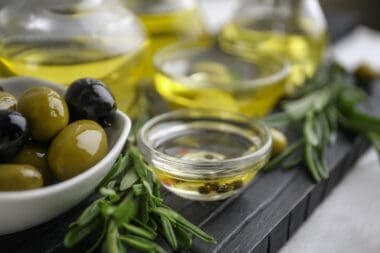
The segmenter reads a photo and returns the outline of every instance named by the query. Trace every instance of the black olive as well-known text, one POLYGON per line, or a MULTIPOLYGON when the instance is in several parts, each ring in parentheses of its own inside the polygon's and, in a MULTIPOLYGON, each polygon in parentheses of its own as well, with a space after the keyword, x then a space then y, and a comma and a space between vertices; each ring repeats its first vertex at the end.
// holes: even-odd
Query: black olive
POLYGON ((89 78, 83 78, 75 81, 71 84, 66 93, 65 98, 68 105, 71 119, 71 121, 74 121, 82 119, 87 119, 96 121, 104 127, 108 127, 111 126, 116 114, 116 103, 114 98, 112 94, 106 86, 100 81, 95 79, 89 78))
POLYGON ((19 112, 7 110, 0 110, 0 161, 2 162, 6 161, 10 161, 23 147, 27 139, 27 122, 26 118, 19 113, 19 112))

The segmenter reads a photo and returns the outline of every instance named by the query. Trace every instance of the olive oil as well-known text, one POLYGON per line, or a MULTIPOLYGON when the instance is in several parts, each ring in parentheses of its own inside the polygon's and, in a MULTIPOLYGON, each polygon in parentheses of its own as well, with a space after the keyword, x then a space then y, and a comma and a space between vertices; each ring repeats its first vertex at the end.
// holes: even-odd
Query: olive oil
POLYGON ((147 30, 151 43, 151 49, 154 54, 157 50, 180 40, 197 39, 201 38, 206 35, 206 32, 201 15, 197 7, 191 7, 186 9, 172 12, 153 15, 147 14, 142 14, 138 17, 140 17, 147 30))
POLYGON ((173 52, 169 52, 167 56, 163 54, 158 55, 156 65, 160 64, 155 76, 155 82, 157 91, 168 103, 173 108, 220 109, 233 112, 239 112, 249 116, 261 117, 270 112, 277 102, 284 95, 284 87, 288 72, 286 66, 283 62, 267 58, 258 58, 253 61, 248 61, 226 54, 215 47, 200 50, 178 49, 178 53, 173 52))
MULTIPOLYGON (((184 123, 179 127, 174 126, 174 122, 166 128, 167 136, 159 141, 156 150, 168 156, 178 158, 183 161, 196 162, 215 162, 228 160, 241 157, 258 149, 258 141, 252 132, 245 132, 244 130, 233 127, 228 123, 219 122, 213 123, 206 120, 203 122, 190 122, 184 123)), ((174 175, 159 168, 153 168, 158 178, 166 188, 181 196, 194 199, 203 200, 213 200, 226 198, 234 194, 248 184, 266 161, 265 156, 263 159, 243 172, 234 173, 218 172, 216 171, 208 176, 203 175, 199 178, 174 175)), ((206 166, 204 170, 210 170, 206 166)), ((231 172, 235 169, 231 167, 231 172)))
MULTIPOLYGON (((198 5, 195 0, 124 0, 127 7, 137 13, 143 24, 150 40, 150 50, 152 56, 160 49, 173 43, 183 40, 199 40, 207 37, 207 34, 202 15, 198 5)), ((153 69, 150 70, 150 75, 153 75, 153 69)))
POLYGON ((235 176, 218 179, 217 180, 213 179, 205 180, 207 179, 193 179, 183 178, 167 173, 163 172, 159 169, 153 167, 154 171, 162 185, 167 189, 182 197, 190 199, 208 201, 223 199, 227 198, 235 194, 239 191, 243 189, 257 174, 258 170, 253 170, 242 175, 235 176))
POLYGON ((311 78, 314 74, 321 60, 327 40, 327 35, 325 31, 313 27, 313 23, 302 19, 300 28, 291 22, 295 20, 283 20, 277 16, 278 20, 274 21, 270 17, 257 19, 254 17, 239 19, 225 26, 218 39, 223 50, 238 56, 243 57, 248 59, 257 55, 266 55, 280 57, 288 60, 292 65, 291 73, 287 81, 287 88, 291 89, 304 83, 306 79, 311 78))
POLYGON ((116 99, 119 109, 126 111, 133 95, 136 83, 143 75, 148 60, 147 57, 146 43, 130 53, 125 53, 121 52, 113 55, 106 51, 102 51, 98 49, 93 49, 86 44, 71 42, 60 42, 58 41, 46 43, 19 43, 15 41, 9 41, 2 49, 0 61, 0 67, 7 76, 25 76, 43 79, 64 85, 68 85, 75 80, 84 77, 89 77, 101 80, 110 88, 116 99))

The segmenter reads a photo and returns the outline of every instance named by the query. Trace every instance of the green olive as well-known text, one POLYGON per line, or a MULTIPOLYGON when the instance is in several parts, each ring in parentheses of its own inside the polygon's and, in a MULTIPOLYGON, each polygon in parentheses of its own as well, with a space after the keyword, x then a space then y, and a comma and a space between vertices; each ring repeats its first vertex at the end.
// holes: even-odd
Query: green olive
POLYGON ((272 128, 270 130, 272 137, 272 149, 271 156, 273 157, 278 155, 285 151, 288 146, 288 142, 287 138, 283 133, 276 129, 272 128))
POLYGON ((41 141, 48 141, 53 137, 67 125, 69 120, 69 114, 67 105, 65 101, 57 92, 50 88, 44 87, 34 87, 29 89, 23 94, 19 100, 18 111, 24 115, 27 119, 30 127, 31 136, 34 140, 41 141))
POLYGON ((43 186, 43 179, 41 173, 34 167, 30 165, 22 164, 0 164, 0 191, 18 191, 39 188, 43 186))
POLYGON ((27 143, 23 148, 16 156, 13 160, 13 163, 22 164, 26 164, 34 166, 35 168, 39 170, 43 178, 45 185, 51 184, 54 179, 54 178, 51 172, 50 172, 48 163, 47 154, 48 151, 46 146, 42 144, 36 143, 27 143))
POLYGON ((17 104, 17 100, 12 94, 8 93, 9 92, 0 91, 0 110, 16 110, 17 104))
POLYGON ((75 176, 87 170, 101 160, 106 154, 108 149, 107 138, 105 131, 99 124, 94 121, 88 120, 80 120, 70 124, 61 131, 53 140, 48 151, 48 161, 50 169, 57 178, 61 180, 65 180, 75 176))

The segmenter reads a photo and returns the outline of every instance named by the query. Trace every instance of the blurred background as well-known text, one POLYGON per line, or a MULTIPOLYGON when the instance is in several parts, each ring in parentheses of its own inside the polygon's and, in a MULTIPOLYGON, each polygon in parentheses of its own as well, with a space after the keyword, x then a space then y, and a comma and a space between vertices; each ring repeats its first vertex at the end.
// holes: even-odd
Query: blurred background
MULTIPOLYGON (((380 29, 377 13, 380 8, 380 0, 319 0, 322 10, 317 0, 284 1, 278 0, 139 0, 110 1, 94 0, 23 0, 13 0, 13 7, 4 9, 1 16, 2 54, 3 65, 1 77, 20 75, 41 78, 66 85, 82 76, 90 76, 106 82, 115 95, 119 108, 133 116, 140 114, 140 108, 133 113, 135 105, 139 97, 138 84, 145 83, 154 84, 158 92, 173 109, 184 108, 221 108, 228 105, 230 111, 237 111, 252 116, 262 117, 274 107, 278 99, 285 94, 289 95, 307 79, 313 76, 321 61, 328 43, 337 41, 360 24, 375 29, 380 29), (286 69, 286 62, 291 62, 291 69, 288 76, 271 83, 259 93, 250 87, 250 94, 241 91, 244 81, 272 76, 286 69), (182 40, 204 42, 209 38, 209 32, 215 34, 221 49, 202 46, 203 53, 199 54, 199 45, 183 45, 176 49, 161 50, 166 46, 182 40), (123 5, 135 13, 123 12, 123 5), (209 103, 209 96, 213 97, 213 104, 209 103), (197 1, 202 8, 199 12, 197 1), (86 12, 90 5, 94 8, 86 12), (185 79, 177 80, 178 75, 185 79), (327 18, 327 27, 323 12, 327 18), (267 57, 260 61, 260 56, 267 57), (126 39, 109 39, 121 37, 126 39)), ((361 52, 370 47, 368 37, 360 36, 364 43, 353 42, 361 52)), ((344 46, 343 54, 351 61, 354 54, 344 46)), ((0 0, 0 9, 11 1, 0 0)))
MULTIPOLYGON (((342 13, 349 14, 351 18, 373 28, 380 29, 380 21, 378 15, 380 8, 380 1, 376 0, 360 0, 362 1, 354 0, 319 0, 326 14, 329 18, 333 18, 336 15, 342 15, 342 13)), ((223 7, 224 10, 228 9, 232 12, 239 1, 237 0, 198 0, 204 7, 219 6, 223 7)), ((8 2, 18 0, 0 0, 0 7, 4 6, 8 2)), ((214 10, 206 9, 204 12, 208 14, 214 10)), ((214 20, 219 18, 217 17, 208 17, 214 20)))
POLYGON ((380 7, 380 1, 376 0, 364 0, 360 1, 356 0, 320 0, 321 4, 325 11, 326 15, 330 17, 337 13, 345 12, 350 14, 356 18, 361 23, 369 26, 373 28, 380 29, 380 21, 378 15, 380 7))
MULTIPOLYGON (((343 16, 346 16, 346 20, 350 19, 349 22, 353 22, 363 24, 376 29, 380 29, 380 21, 378 16, 378 12, 380 9, 380 1, 376 0, 360 0, 362 1, 354 0, 319 0, 329 21, 338 19, 343 16)), ((214 11, 206 7, 216 6, 218 5, 223 6, 223 9, 230 9, 230 13, 234 11, 236 6, 239 1, 237 0, 200 0, 199 2, 206 8, 205 12, 208 13, 214 11)), ((212 19, 216 19, 219 17, 208 17, 212 19)))

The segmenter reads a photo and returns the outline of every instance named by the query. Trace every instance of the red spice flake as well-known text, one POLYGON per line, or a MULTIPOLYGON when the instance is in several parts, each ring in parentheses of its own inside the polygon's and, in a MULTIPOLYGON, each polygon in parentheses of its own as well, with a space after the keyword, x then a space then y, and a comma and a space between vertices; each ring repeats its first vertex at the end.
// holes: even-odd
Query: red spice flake
POLYGON ((186 148, 182 148, 178 151, 182 154, 187 154, 189 151, 190 150, 186 148))
POLYGON ((162 181, 161 182, 166 185, 171 186, 175 183, 174 180, 173 180, 169 178, 164 178, 160 180, 162 181))

